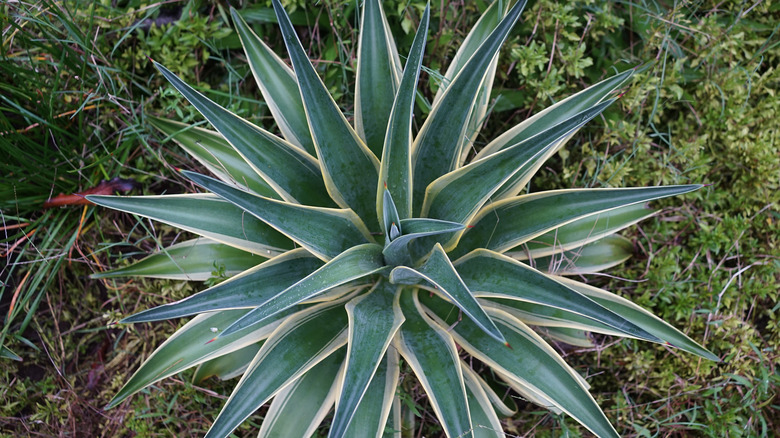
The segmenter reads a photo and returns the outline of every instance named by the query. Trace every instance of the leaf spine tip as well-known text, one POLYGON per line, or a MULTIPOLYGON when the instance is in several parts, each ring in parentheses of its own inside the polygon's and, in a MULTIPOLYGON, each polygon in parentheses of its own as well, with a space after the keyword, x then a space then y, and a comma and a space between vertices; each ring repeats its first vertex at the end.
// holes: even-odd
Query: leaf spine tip
POLYGON ((513 349, 509 343, 507 342, 505 342, 504 345, 511 350, 513 350, 513 349))
POLYGON ((213 338, 204 344, 205 345, 207 345, 213 342, 218 338, 216 337, 213 338))

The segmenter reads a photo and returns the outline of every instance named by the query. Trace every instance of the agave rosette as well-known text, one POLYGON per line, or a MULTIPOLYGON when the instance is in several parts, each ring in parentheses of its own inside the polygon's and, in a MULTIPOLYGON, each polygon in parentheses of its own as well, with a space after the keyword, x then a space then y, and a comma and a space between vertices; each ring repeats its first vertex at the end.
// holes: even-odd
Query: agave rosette
POLYGON ((185 299, 141 312, 120 322, 129 323, 195 316, 154 352, 111 401, 111 407, 160 379, 197 365, 195 379, 242 377, 206 436, 226 437, 258 408, 271 400, 259 436, 310 436, 335 405, 329 436, 374 436, 401 431, 401 406, 397 393, 401 358, 410 367, 422 386, 447 436, 504 436, 499 418, 516 409, 462 359, 458 347, 491 368, 496 376, 523 397, 557 412, 565 412, 598 436, 616 436, 616 432, 589 393, 587 383, 529 325, 543 328, 548 337, 577 345, 589 345, 585 331, 635 338, 673 346, 709 359, 716 357, 673 327, 621 297, 556 274, 591 272, 619 263, 630 254, 625 239, 614 233, 652 214, 646 202, 696 190, 699 185, 634 188, 573 189, 523 194, 531 176, 584 124, 606 109, 631 70, 607 79, 556 104, 510 129, 467 160, 486 112, 499 50, 525 5, 496 1, 486 10, 451 63, 422 127, 413 135, 416 90, 428 31, 429 11, 426 7, 403 70, 379 0, 366 0, 361 15, 353 125, 347 120, 317 75, 278 0, 274 6, 293 68, 288 67, 250 28, 236 11, 231 11, 250 66, 283 139, 239 117, 197 92, 161 65, 155 66, 204 116, 217 131, 154 118, 154 126, 174 138, 214 176, 182 171, 183 175, 210 193, 132 197, 89 196, 95 203, 174 225, 202 237, 166 248, 128 267, 95 275, 101 277, 130 275, 203 281, 219 265, 231 278, 185 299))

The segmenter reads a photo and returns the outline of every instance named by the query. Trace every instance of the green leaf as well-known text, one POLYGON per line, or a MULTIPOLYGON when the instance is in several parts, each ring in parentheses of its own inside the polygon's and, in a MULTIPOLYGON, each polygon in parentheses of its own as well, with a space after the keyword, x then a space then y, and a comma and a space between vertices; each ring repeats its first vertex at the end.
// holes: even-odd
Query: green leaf
POLYGON ((213 125, 257 173, 278 193, 281 198, 289 202, 320 206, 332 206, 331 202, 322 179, 319 163, 303 150, 288 143, 282 139, 252 124, 220 106, 192 88, 163 66, 155 62, 155 66, 172 85, 213 125))
POLYGON ((582 330, 563 327, 546 327, 543 332, 547 337, 569 345, 584 348, 592 348, 596 346, 595 344, 588 335, 586 331, 582 330))
POLYGON ((215 340, 213 329, 233 322, 248 312, 247 310, 232 310, 199 315, 178 330, 160 346, 153 353, 141 366, 107 405, 106 410, 116 406, 129 396, 153 383, 203 362, 219 357, 258 342, 268 337, 280 322, 299 309, 294 309, 268 320, 264 323, 215 340))
POLYGON ((465 232, 454 252, 460 256, 473 249, 484 248, 502 252, 530 240, 551 230, 585 217, 625 206, 647 202, 651 200, 682 194, 699 189, 702 185, 681 185, 656 187, 607 189, 576 189, 548 191, 506 199, 486 206, 472 221, 473 226, 465 232))
POLYGON ((226 437, 256 410, 287 385, 294 381, 321 361, 332 354, 346 343, 347 316, 343 306, 343 300, 316 306, 291 318, 287 318, 266 341, 260 351, 239 382, 217 418, 207 433, 206 438, 226 437))
POLYGON ((576 275, 594 273, 604 270, 624 262, 633 254, 633 243, 622 236, 613 235, 581 247, 551 256, 533 258, 533 264, 536 269, 558 275, 576 275))
POLYGON ((416 137, 412 152, 413 174, 413 204, 415 212, 419 212, 422 205, 426 187, 436 178, 455 169, 459 163, 461 142, 457 140, 464 136, 467 122, 489 66, 517 20, 526 2, 522 0, 516 3, 496 28, 468 61, 444 93, 438 105, 433 108, 416 137))
POLYGON ((527 119, 507 131, 480 150, 475 159, 480 159, 497 152, 507 147, 526 140, 567 120, 579 113, 583 112, 604 101, 630 78, 634 71, 628 70, 604 80, 560 101, 527 119))
POLYGON ((387 270, 381 252, 381 246, 374 244, 363 244, 351 248, 328 262, 323 266, 299 281, 269 297, 246 315, 226 328, 219 336, 224 336, 258 323, 297 304, 336 287, 367 276, 387 270))
POLYGON ((366 225, 372 230, 379 230, 376 208, 376 189, 373 181, 378 181, 379 162, 376 157, 367 147, 350 126, 312 66, 286 14, 278 0, 274 0, 273 5, 278 17, 281 31, 297 76, 307 117, 327 189, 332 199, 343 208, 349 208, 366 221, 366 225))
POLYGON ((215 270, 219 267, 223 267, 225 275, 232 276, 260 264, 269 259, 205 238, 198 238, 175 244, 161 250, 125 267, 93 274, 89 277, 95 279, 129 276, 197 281, 204 281, 212 277, 215 270))
POLYGON ((529 325, 541 327, 565 328, 585 331, 621 337, 633 337, 608 325, 577 313, 551 306, 513 299, 506 299, 493 296, 481 299, 484 308, 496 308, 511 314, 516 318, 529 325))
POLYGON ((656 337, 572 289, 533 269, 508 257, 486 250, 478 250, 458 261, 455 268, 474 296, 482 298, 490 297, 521 300, 555 307, 577 313, 608 325, 629 335, 648 340, 657 340, 656 337))
MULTIPOLYGON (((427 5, 408 55, 402 79, 395 99, 389 119, 385 137, 377 189, 377 200, 383 199, 378 196, 384 190, 389 190, 393 198, 398 200, 399 216, 404 219, 411 218, 412 202, 412 179, 411 170, 412 126, 414 114, 414 100, 428 32, 430 9, 427 5)), ((382 205, 377 205, 378 211, 382 211, 382 205)))
POLYGON ((472 380, 481 386, 488 399, 489 403, 493 406, 495 412, 502 417, 509 417, 517 413, 517 406, 514 402, 511 394, 507 392, 504 386, 496 383, 492 378, 492 385, 487 382, 478 374, 467 365, 466 362, 462 361, 464 378, 469 386, 468 380, 472 380), (498 395, 497 391, 500 391, 503 395, 498 395))
POLYGON ((245 214, 244 210, 211 194, 190 194, 186 195, 142 196, 108 196, 90 195, 85 198, 96 204, 145 217, 183 229, 239 249, 266 257, 271 257, 293 248, 292 241, 262 221, 245 214))
POLYGON ((383 220, 383 229, 385 233, 385 246, 389 245, 391 241, 397 238, 403 231, 401 228, 400 218, 391 194, 386 188, 382 194, 382 199, 383 199, 381 216, 383 220))
MULTIPOLYGON (((510 1, 497 0, 491 3, 465 38, 445 73, 433 102, 433 106, 437 105, 447 87, 460 71, 466 63, 490 34, 498 25, 509 9, 510 1)), ((461 156, 462 162, 468 153, 473 142, 480 130, 486 116, 490 100, 492 87, 498 62, 498 54, 496 54, 488 67, 467 123, 465 134, 459 140, 460 144, 457 148, 462 151, 461 156)))
POLYGON ((462 69, 482 44, 491 34, 501 21, 509 7, 510 2, 502 0, 494 0, 482 14, 482 15, 463 41, 451 62, 443 78, 433 102, 435 106, 442 98, 443 93, 452 81, 462 69))
POLYGON ((0 358, 4 358, 9 359, 20 362, 24 360, 18 355, 6 347, 4 346, 0 346, 0 358))
MULTIPOLYGON (((491 142, 478 153, 475 159, 480 159, 512 145, 530 138, 602 102, 631 77, 633 70, 628 70, 605 80, 571 96, 551 106, 520 123, 491 142)), ((519 194, 528 182, 515 177, 505 183, 496 194, 495 199, 502 199, 519 194)), ((565 138, 552 148, 548 150, 530 171, 530 175, 535 174, 542 165, 565 144, 569 138, 565 138)))
POLYGON ((432 236, 456 232, 466 227, 462 224, 434 219, 402 219, 401 226, 405 233, 395 239, 384 248, 383 253, 388 263, 392 265, 396 265, 411 264, 412 262, 408 249, 408 245, 417 239, 428 236, 432 236))
MULTIPOLYGON (((513 376, 495 369, 492 371, 510 388, 520 396, 519 398, 530 402, 545 408, 558 416, 564 412, 557 406, 543 393, 526 382, 520 380, 513 376)), ((588 388, 586 384, 584 388, 588 388)))
POLYGON ((363 6, 360 24, 360 34, 358 46, 355 95, 355 129, 375 156, 381 156, 388 123, 401 76, 401 66, 397 49, 379 0, 366 0, 363 6))
MULTIPOLYGON (((307 151, 311 156, 316 156, 314 144, 309 131, 309 127, 295 74, 252 30, 247 24, 239 12, 231 7, 231 14, 251 69, 261 93, 284 137, 293 144, 307 151)), ((273 17, 273 12, 269 11, 273 17)))
MULTIPOLYGON (((343 436, 345 438, 359 438, 380 436, 385 429, 395 399, 396 389, 398 384, 400 367, 399 366, 398 351, 394 348, 390 348, 386 352, 380 363, 343 436)), ((394 423, 393 418, 389 422, 394 423)))
POLYGON ((224 282, 181 300, 146 310, 123 319, 121 323, 134 323, 169 319, 218 310, 254 308, 263 304, 282 291, 301 280, 324 264, 301 248, 281 255, 224 282))
POLYGON ((559 282, 579 292, 625 318, 648 332, 661 339, 670 345, 719 363, 720 358, 704 348, 683 333, 664 321, 632 302, 607 291, 576 281, 562 277, 555 277, 559 282))
POLYGON ((369 293, 353 299, 346 306, 349 319, 349 333, 347 363, 338 403, 328 436, 341 438, 345 433, 356 412, 361 401, 367 394, 368 387, 383 359, 390 342, 405 319, 398 304, 396 291, 398 287, 390 284, 381 279, 369 293))
MULTIPOLYGON (((197 184, 219 195, 290 238, 316 256, 326 261, 347 249, 360 244, 373 241, 372 237, 355 213, 350 210, 333 209, 293 204, 266 198, 242 191, 209 177, 192 172, 182 171, 182 174, 197 184)), ((242 219, 230 224, 242 226, 242 219)), ((243 222, 249 217, 244 215, 243 222)))
POLYGON ((441 328, 427 320, 423 313, 417 298, 417 290, 406 290, 401 292, 400 305, 406 319, 395 341, 395 346, 411 367, 424 389, 447 437, 462 437, 473 436, 466 397, 466 393, 456 346, 451 336, 441 328))
POLYGON ((425 199, 421 212, 422 216, 462 223, 468 223, 478 211, 503 184, 515 175, 527 175, 538 159, 548 149, 602 112, 613 101, 609 101, 581 113, 529 139, 442 176, 431 183, 426 190, 425 199))
POLYGON ((519 260, 535 259, 560 253, 577 248, 598 240, 634 224, 655 214, 658 210, 648 209, 644 203, 638 203, 589 216, 554 229, 514 248, 505 254, 519 260))
POLYGON ((396 267, 391 271, 389 279, 394 284, 417 284, 421 281, 427 282, 433 286, 436 292, 448 298, 467 316, 473 320, 476 324, 492 337, 501 342, 506 342, 501 333, 482 308, 449 260, 440 244, 436 244, 431 255, 422 267, 418 270, 403 266, 396 267))
POLYGON ((222 356, 207 361, 199 365, 193 377, 193 382, 198 383, 203 381, 213 376, 217 377, 221 380, 228 380, 242 375, 261 347, 263 341, 247 346, 222 356))
POLYGON ((344 361, 344 351, 340 349, 323 360, 292 383, 285 387, 275 396, 264 417, 259 431, 258 438, 269 437, 311 437, 330 410, 334 403, 337 393, 338 376, 344 361))
POLYGON ((503 432, 503 428, 492 406, 488 395, 480 382, 481 380, 477 374, 466 364, 461 361, 461 369, 463 374, 471 421, 473 428, 473 436, 476 438, 504 438, 507 436, 503 432))
POLYGON ((616 432, 578 377, 558 354, 527 326, 506 313, 498 310, 490 310, 491 318, 498 323, 512 348, 509 348, 492 338, 468 319, 457 321, 457 311, 453 306, 434 296, 423 294, 420 298, 421 303, 433 312, 438 323, 446 327, 454 326, 450 332, 456 339, 459 345, 471 355, 496 369, 525 383, 546 396, 558 407, 599 437, 618 437, 616 432))
POLYGON ((277 193, 244 159, 218 132, 205 129, 179 122, 151 116, 147 116, 147 120, 156 128, 174 140, 189 154, 202 164, 222 181, 243 188, 248 189, 260 195, 277 199, 281 199, 277 193))

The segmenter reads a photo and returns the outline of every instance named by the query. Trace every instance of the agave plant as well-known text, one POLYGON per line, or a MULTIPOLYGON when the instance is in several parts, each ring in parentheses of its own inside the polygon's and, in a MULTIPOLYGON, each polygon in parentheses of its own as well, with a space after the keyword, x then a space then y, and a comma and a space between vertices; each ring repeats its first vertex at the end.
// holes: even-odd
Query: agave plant
POLYGON ((499 50, 526 3, 493 2, 469 34, 446 72, 423 125, 413 135, 416 91, 428 31, 429 9, 425 9, 403 69, 379 0, 366 0, 361 13, 353 126, 319 79, 279 1, 273 2, 292 66, 288 67, 233 10, 232 15, 248 61, 283 139, 245 120, 207 99, 159 64, 158 71, 200 111, 216 132, 159 118, 152 121, 213 173, 212 177, 184 170, 180 173, 209 193, 130 197, 90 196, 92 202, 180 227, 203 237, 171 246, 129 266, 93 277, 132 275, 201 281, 210 277, 216 265, 231 278, 183 300, 144 311, 121 320, 121 324, 195 316, 152 354, 109 404, 109 408, 156 381, 197 365, 195 379, 242 377, 206 436, 223 438, 270 400, 259 436, 310 436, 334 407, 329 437, 399 435, 403 425, 397 387, 402 361, 419 380, 446 436, 503 436, 500 416, 510 416, 517 406, 497 394, 495 384, 499 381, 526 399, 557 412, 564 412, 600 437, 617 434, 588 391, 588 383, 539 335, 577 345, 591 345, 586 331, 633 338, 669 345, 715 361, 717 357, 662 320, 619 296, 558 275, 594 271, 621 262, 627 254, 625 239, 613 234, 652 214, 646 202, 697 190, 698 185, 634 188, 574 189, 525 194, 529 179, 578 129, 613 103, 616 91, 633 73, 620 73, 566 99, 524 121, 472 154, 472 144, 486 113, 499 50), (492 370, 487 380, 470 368, 470 355, 492 370))

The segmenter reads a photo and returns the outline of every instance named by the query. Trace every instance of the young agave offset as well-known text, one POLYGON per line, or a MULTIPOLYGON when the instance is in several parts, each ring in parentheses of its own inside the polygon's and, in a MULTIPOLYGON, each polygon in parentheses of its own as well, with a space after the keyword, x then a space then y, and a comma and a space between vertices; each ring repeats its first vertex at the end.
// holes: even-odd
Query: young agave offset
POLYGON ((417 376, 447 436, 503 436, 499 415, 511 415, 513 408, 461 359, 458 347, 491 368, 495 375, 523 397, 554 411, 565 412, 600 437, 617 434, 588 392, 588 384, 528 325, 540 327, 552 338, 579 345, 589 343, 584 331, 636 338, 669 345, 717 361, 716 357, 680 332, 627 300, 607 292, 548 272, 591 272, 624 260, 626 240, 613 234, 651 214, 644 203, 698 189, 698 185, 616 189, 580 189, 521 194, 532 175, 576 130, 611 104, 615 90, 631 76, 630 71, 609 78, 520 123, 465 161, 487 108, 498 52, 525 4, 497 1, 488 8, 452 62, 428 116, 416 136, 412 136, 415 95, 428 28, 429 12, 426 7, 403 71, 379 0, 366 0, 362 11, 353 128, 333 101, 308 59, 281 4, 273 2, 293 68, 289 68, 249 28, 235 10, 232 14, 255 77, 284 140, 238 117, 197 92, 159 64, 158 69, 205 117, 218 132, 155 118, 153 124, 173 137, 217 178, 182 170, 187 178, 212 193, 137 197, 89 196, 95 203, 171 224, 203 237, 169 247, 126 268, 96 275, 100 277, 131 275, 205 281, 217 265, 234 277, 188 298, 129 316, 122 323, 151 321, 197 315, 154 352, 109 404, 110 408, 151 383, 199 364, 195 378, 243 376, 206 436, 225 437, 271 398, 260 436, 309 436, 336 404, 329 436, 377 436, 401 430, 401 406, 396 392, 401 357, 417 376), (570 267, 559 264, 571 254, 580 258, 570 267))

